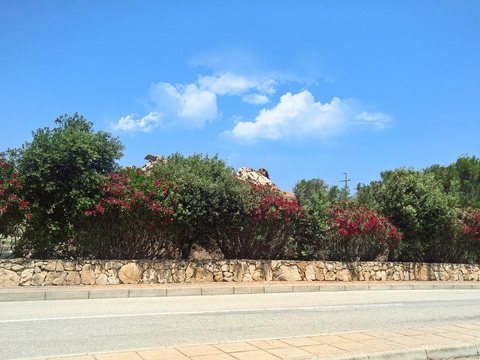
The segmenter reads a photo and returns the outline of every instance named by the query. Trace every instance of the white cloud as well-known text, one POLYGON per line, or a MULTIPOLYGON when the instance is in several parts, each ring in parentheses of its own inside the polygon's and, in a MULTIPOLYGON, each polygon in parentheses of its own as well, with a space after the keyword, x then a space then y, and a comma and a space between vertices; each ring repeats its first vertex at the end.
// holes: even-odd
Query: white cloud
POLYGON ((134 132, 138 131, 143 132, 151 132, 153 129, 161 124, 161 117, 159 113, 155 112, 151 112, 147 115, 139 119, 135 119, 139 114, 132 114, 121 118, 116 124, 112 124, 112 128, 115 130, 120 130, 130 132, 134 132))
POLYGON ((263 79, 234 74, 228 72, 219 75, 207 76, 198 76, 198 83, 200 87, 209 91, 213 92, 218 95, 242 95, 253 90, 261 94, 266 99, 266 94, 271 95, 275 93, 277 82, 272 79, 263 79))
POLYGON ((354 119, 361 120, 365 122, 370 119, 369 123, 376 125, 389 117, 380 113, 370 114, 363 112, 355 117, 359 105, 353 100, 342 100, 334 97, 330 103, 315 102, 313 95, 307 90, 297 94, 287 93, 281 97, 280 101, 273 109, 262 109, 253 122, 238 122, 230 133, 239 140, 255 140, 260 138, 274 140, 289 138, 311 137, 326 138, 346 130, 350 125, 354 125, 354 119))
POLYGON ((159 110, 161 110, 165 117, 175 122, 182 124, 183 127, 192 128, 203 128, 206 122, 216 119, 218 115, 217 108, 216 95, 210 91, 198 88, 196 84, 180 85, 172 85, 168 83, 159 83, 152 86, 150 90, 150 96, 159 110))
POLYGON ((178 85, 174 85, 167 83, 158 83, 151 86, 149 93, 150 98, 153 103, 153 111, 148 115, 140 119, 135 119, 135 114, 123 117, 118 122, 112 126, 115 130, 149 132, 159 125, 168 126, 176 125, 182 128, 192 129, 193 128, 203 128, 207 122, 215 120, 218 116, 216 95, 211 91, 199 88, 196 84, 178 85), (160 118, 167 119, 168 123, 161 122, 160 118))
MULTIPOLYGON (((111 125, 115 130, 149 132, 158 126, 167 127, 172 126, 188 129, 201 128, 220 117, 216 97, 227 96, 236 96, 245 103, 255 105, 263 105, 270 102, 278 84, 274 77, 269 78, 256 75, 247 76, 229 72, 197 77, 197 81, 189 84, 174 84, 163 82, 153 84, 149 90, 150 103, 148 107, 151 109, 148 115, 140 118, 136 113, 121 118, 117 123, 111 125)), ((236 120, 233 129, 227 133, 238 139, 270 139, 274 140, 307 137, 325 138, 341 132, 352 126, 364 126, 382 128, 390 119, 386 114, 365 112, 355 100, 334 98, 328 103, 315 102, 313 95, 308 90, 295 94, 287 92, 273 108, 263 108, 253 121, 244 120, 237 114, 233 114, 236 120)))
POLYGON ((230 73, 226 73, 219 76, 199 76, 198 80, 198 84, 203 88, 207 89, 219 95, 239 95, 243 93, 256 86, 256 81, 243 76, 235 75, 230 73))
POLYGON ((269 102, 269 98, 265 95, 261 94, 255 94, 251 93, 253 94, 248 94, 242 97, 242 100, 247 103, 257 105, 261 105, 269 102))
POLYGON ((369 126, 373 126, 380 129, 384 128, 386 123, 390 121, 390 117, 387 115, 380 113, 369 113, 365 111, 355 116, 355 120, 359 121, 360 124, 369 125, 369 126))

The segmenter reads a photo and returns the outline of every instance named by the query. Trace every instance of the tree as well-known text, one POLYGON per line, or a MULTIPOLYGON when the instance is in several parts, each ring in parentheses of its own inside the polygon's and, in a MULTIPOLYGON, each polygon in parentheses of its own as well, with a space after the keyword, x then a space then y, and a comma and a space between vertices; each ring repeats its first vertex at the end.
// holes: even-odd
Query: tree
POLYGON ((218 156, 210 157, 197 154, 187 157, 177 153, 155 164, 154 169, 155 173, 162 177, 171 177, 173 185, 169 197, 175 204, 170 228, 177 244, 181 250, 183 258, 187 258, 194 243, 209 249, 217 248, 224 241, 229 239, 231 233, 243 223, 246 209, 246 199, 245 195, 248 190, 247 185, 238 179, 233 168, 227 166, 218 156))
POLYGON ((295 184, 293 191, 304 211, 304 219, 301 219, 302 224, 298 226, 300 234, 295 245, 295 250, 297 257, 309 259, 318 257, 323 258, 324 256, 320 254, 325 248, 325 233, 327 229, 327 220, 329 216, 330 207, 340 201, 342 194, 337 186, 329 187, 320 177, 308 180, 302 179, 295 184))
POLYGON ((434 174, 436 178, 442 185, 445 192, 454 196, 456 205, 464 208, 471 207, 480 207, 480 159, 473 156, 461 156, 453 163, 447 166, 443 166, 436 164, 425 169, 425 172, 434 174))
POLYGON ((64 115, 55 120, 56 127, 52 129, 45 127, 32 133, 33 140, 23 145, 19 152, 18 168, 24 179, 23 195, 31 205, 32 215, 24 234, 16 249, 17 255, 39 257, 57 257, 59 250, 72 239, 71 223, 74 217, 97 202, 101 192, 101 184, 105 182, 109 173, 117 168, 116 160, 121 159, 123 146, 119 140, 106 132, 94 132, 92 123, 76 113, 72 116, 64 115))
POLYGON ((473 207, 480 208, 480 159, 475 157, 461 156, 457 160, 453 166, 454 166, 458 173, 458 177, 460 181, 460 205, 464 207, 473 207))
POLYGON ((448 240, 452 222, 455 216, 453 208, 453 197, 447 194, 433 174, 417 171, 411 168, 402 168, 391 171, 381 172, 381 181, 361 186, 360 196, 375 204, 374 208, 387 218, 404 234, 404 238, 400 245, 400 251, 396 255, 400 261, 421 261, 432 262, 445 260, 440 256, 446 252, 438 250, 448 245, 448 240))

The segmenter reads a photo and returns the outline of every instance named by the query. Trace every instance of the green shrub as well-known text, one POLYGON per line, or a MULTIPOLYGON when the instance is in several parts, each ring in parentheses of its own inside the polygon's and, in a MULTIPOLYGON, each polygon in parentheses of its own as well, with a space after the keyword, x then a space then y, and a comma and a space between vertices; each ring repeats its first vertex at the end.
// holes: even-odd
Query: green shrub
POLYGON ((327 253, 330 260, 353 261, 369 261, 378 260, 387 261, 391 250, 398 248, 403 235, 397 231, 397 229, 389 220, 382 216, 378 216, 374 211, 368 209, 364 206, 357 206, 353 201, 341 202, 336 206, 332 206, 329 218, 327 222, 328 228, 323 246, 327 253))
POLYGON ((243 216, 239 218, 241 220, 222 237, 217 238, 217 243, 226 258, 261 259, 278 259, 289 255, 287 245, 292 242, 298 229, 299 220, 304 216, 299 204, 293 199, 286 198, 283 192, 269 185, 248 184, 244 196, 245 202, 243 216))
POLYGON ((337 203, 342 195, 337 186, 330 187, 320 178, 307 180, 303 179, 297 182, 293 190, 298 202, 302 207, 304 215, 302 218, 297 220, 297 232, 294 240, 288 244, 288 254, 294 258, 310 260, 326 259, 327 256, 324 244, 326 240, 327 222, 329 215, 331 206, 337 203))
POLYGON ((170 230, 175 242, 181 250, 182 258, 187 258, 194 243, 202 246, 209 250, 216 249, 220 240, 228 237, 244 218, 245 204, 245 184, 237 179, 235 171, 216 156, 210 157, 199 154, 186 157, 180 154, 176 153, 155 164, 154 171, 162 176, 171 176, 173 183, 171 191, 171 199, 175 202, 173 218, 170 230))
POLYGON ((55 120, 57 127, 40 129, 33 133, 33 140, 17 150, 19 155, 18 168, 24 180, 22 192, 25 199, 30 203, 32 215, 16 248, 16 256, 30 256, 40 258, 53 258, 65 256, 64 252, 74 237, 72 223, 76 217, 99 200, 101 189, 100 185, 106 181, 108 174, 117 168, 115 161, 121 157, 123 146, 119 140, 104 132, 94 132, 91 123, 76 113, 73 117, 64 115, 55 120))
POLYGON ((103 199, 90 209, 78 216, 74 225, 75 233, 75 239, 68 248, 77 256, 90 258, 111 259, 143 259, 174 258, 179 254, 175 243, 169 233, 169 226, 173 220, 175 203, 171 199, 172 179, 164 174, 158 174, 154 172, 146 173, 138 169, 127 168, 110 175, 109 181, 102 186, 103 194, 103 199))
POLYGON ((473 263, 477 264, 480 260, 480 210, 475 208, 470 208, 464 209, 460 208, 456 208, 456 217, 452 225, 452 231, 450 239, 433 250, 438 254, 437 256, 441 258, 446 262, 461 263, 473 263))
POLYGON ((18 174, 14 172, 12 166, 4 159, 0 159, 0 239, 9 237, 11 238, 15 238, 20 234, 21 230, 25 225, 25 221, 31 217, 28 202, 21 198, 20 193, 22 186, 22 182, 18 174))
POLYGON ((374 209, 385 216, 404 234, 404 238, 394 255, 397 260, 404 261, 439 262, 445 261, 439 252, 433 251, 448 243, 450 238, 451 226, 455 218, 454 203, 454 197, 444 192, 443 188, 432 173, 425 173, 411 169, 402 168, 392 171, 381 172, 381 181, 373 182, 369 185, 360 185, 356 192, 368 203, 373 205, 374 209))

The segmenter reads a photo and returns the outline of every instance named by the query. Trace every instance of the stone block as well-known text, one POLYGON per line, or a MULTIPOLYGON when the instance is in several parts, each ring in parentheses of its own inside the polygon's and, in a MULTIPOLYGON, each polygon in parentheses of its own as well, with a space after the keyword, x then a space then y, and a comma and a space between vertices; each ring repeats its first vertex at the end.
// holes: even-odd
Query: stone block
POLYGON ((67 273, 66 280, 66 285, 80 285, 81 281, 81 278, 78 272, 76 271, 71 271, 67 273))
POLYGON ((35 273, 32 278, 31 284, 34 285, 39 286, 43 285, 46 277, 46 273, 45 272, 41 272, 39 273, 35 273))
POLYGON ((143 269, 142 268, 139 264, 135 263, 129 263, 127 264, 122 266, 118 272, 118 276, 121 282, 125 284, 137 284, 141 282, 143 273, 143 269))
POLYGON ((197 267, 194 271, 194 273, 191 279, 192 283, 196 283, 213 282, 213 275, 214 274, 202 267, 197 267))
POLYGON ((20 279, 16 272, 10 270, 0 269, 0 287, 15 287, 19 285, 20 279))
POLYGON ((107 274, 100 274, 96 279, 95 285, 107 285, 108 283, 108 279, 106 275, 107 274))
POLYGON ((81 283, 85 285, 91 285, 95 284, 96 278, 95 280, 95 275, 93 270, 91 264, 84 264, 81 271, 81 283))

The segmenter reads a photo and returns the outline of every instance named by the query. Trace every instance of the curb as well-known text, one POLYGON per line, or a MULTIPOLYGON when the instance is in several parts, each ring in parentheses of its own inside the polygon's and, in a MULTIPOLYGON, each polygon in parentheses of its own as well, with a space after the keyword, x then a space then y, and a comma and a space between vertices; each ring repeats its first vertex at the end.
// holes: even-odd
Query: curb
POLYGON ((121 298, 188 296, 237 295, 244 294, 257 294, 323 292, 356 291, 415 290, 480 290, 480 284, 454 284, 450 283, 430 284, 352 284, 346 285, 334 284, 328 285, 324 284, 320 285, 314 284, 284 285, 278 284, 269 284, 246 286, 224 286, 216 286, 211 284, 204 286, 195 286, 179 287, 159 287, 143 288, 129 287, 102 289, 82 288, 68 289, 61 288, 35 289, 20 289, 14 288, 0 289, 0 302, 22 301, 67 300, 121 298))
POLYGON ((454 343, 454 344, 430 346, 400 350, 392 350, 380 352, 333 356, 323 356, 311 358, 312 359, 322 359, 351 360, 443 360, 448 359, 477 357, 480 356, 480 343, 454 343))
MULTIPOLYGON (((461 358, 478 359, 480 355, 480 343, 453 343, 451 344, 417 347, 395 350, 389 350, 377 352, 369 352, 350 354, 317 356, 313 355, 300 359, 311 360, 441 360, 461 358)), ((118 352, 102 352, 100 353, 84 353, 72 355, 61 355, 48 358, 52 360, 57 358, 66 359, 70 358, 75 359, 81 356, 85 356, 108 355, 113 356, 118 352)), ((38 358, 31 358, 28 360, 41 360, 38 358)), ((216 345, 216 343, 210 344, 200 344, 203 345, 216 345)), ((131 350, 131 352, 138 352, 138 349, 131 350)), ((177 347, 169 347, 168 348, 174 349, 177 347)))

